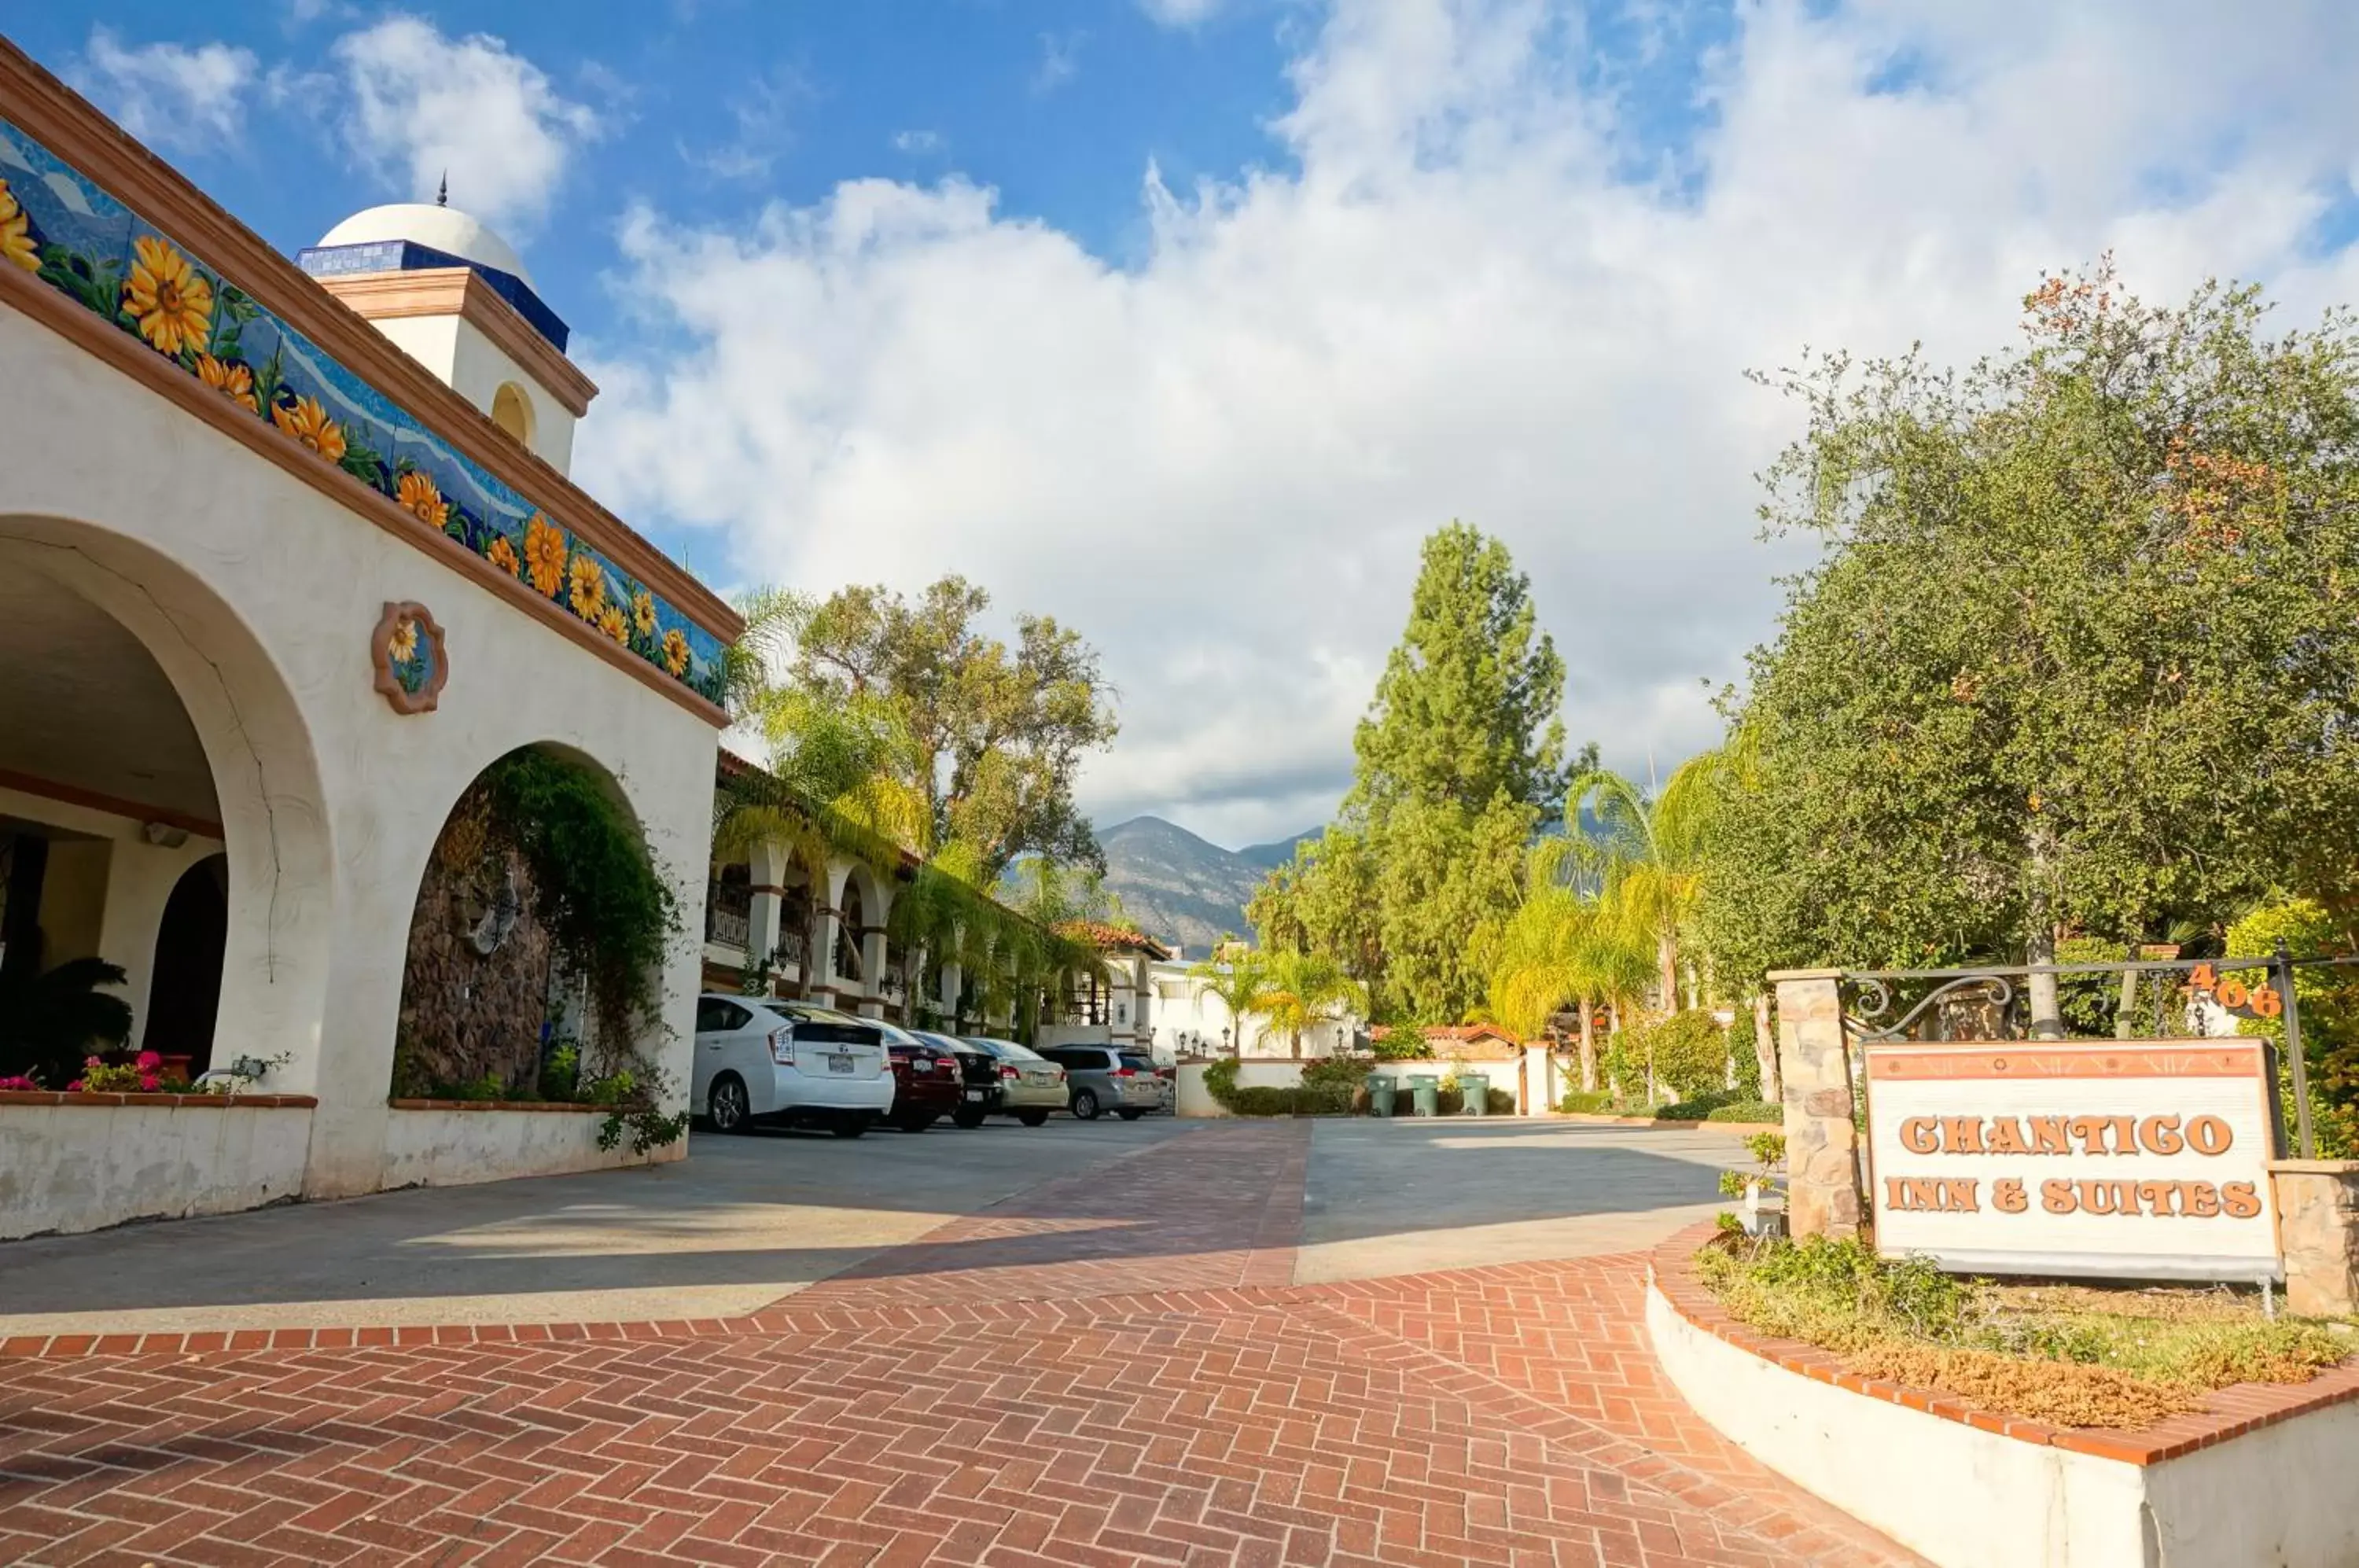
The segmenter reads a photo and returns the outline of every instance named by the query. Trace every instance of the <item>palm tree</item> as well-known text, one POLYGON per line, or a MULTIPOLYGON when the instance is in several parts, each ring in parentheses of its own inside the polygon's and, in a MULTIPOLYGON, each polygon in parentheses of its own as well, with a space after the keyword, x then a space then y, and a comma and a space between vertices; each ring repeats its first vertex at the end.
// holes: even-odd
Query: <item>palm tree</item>
POLYGON ((1364 1012, 1367 1005, 1364 988, 1331 958, 1299 952, 1282 952, 1262 963, 1267 988, 1260 1005, 1272 1028, 1288 1035, 1292 1057, 1300 1058, 1302 1034, 1316 1024, 1339 1018, 1354 1010, 1364 1012))
POLYGON ((1235 947, 1234 937, 1226 937, 1213 956, 1193 965, 1189 973, 1200 994, 1208 994, 1222 1001, 1232 1018, 1236 1056, 1244 1056, 1247 1018, 1268 1010, 1275 989, 1266 960, 1255 950, 1235 947), (1216 955, 1223 951, 1230 952, 1231 957, 1224 962, 1216 955))
POLYGON ((1616 1011, 1642 993, 1653 966, 1652 944, 1646 932, 1634 930, 1625 907, 1608 901, 1595 887, 1584 885, 1581 845, 1562 838, 1548 838, 1534 846, 1527 862, 1525 898, 1499 933, 1488 988, 1489 1012, 1498 1025, 1527 1040, 1542 1033, 1553 1017, 1569 1004, 1579 1007, 1582 1089, 1593 1093, 1597 1085, 1597 1050, 1593 1023, 1593 1003, 1604 1001, 1616 1011))
POLYGON ((1680 941, 1692 913, 1720 785, 1721 755, 1706 752, 1680 766, 1651 800, 1628 779, 1608 770, 1592 769, 1574 779, 1567 802, 1566 821, 1579 824, 1587 807, 1597 828, 1583 831, 1580 855, 1599 886, 1601 900, 1627 931, 1651 939, 1662 1010, 1677 1011, 1680 1005, 1680 941))

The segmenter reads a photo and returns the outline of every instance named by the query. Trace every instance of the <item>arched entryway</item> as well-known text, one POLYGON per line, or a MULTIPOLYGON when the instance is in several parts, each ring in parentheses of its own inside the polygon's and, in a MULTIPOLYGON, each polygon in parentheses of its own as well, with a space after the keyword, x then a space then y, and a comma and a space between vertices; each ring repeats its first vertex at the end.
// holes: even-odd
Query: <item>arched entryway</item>
POLYGON ((146 1026, 140 1038, 143 1048, 170 1058, 186 1058, 192 1077, 211 1066, 222 985, 222 966, 228 932, 228 866, 226 855, 215 853, 183 871, 165 904, 156 941, 146 1026))
MULTIPOLYGON (((274 1062, 271 1087, 299 1094, 314 1087, 328 966, 331 868, 319 780, 299 705, 248 625, 197 575, 154 547, 91 525, 49 517, 0 514, 0 832, 9 869, 0 894, 0 962, 13 985, 57 974, 114 975, 91 987, 129 1007, 126 1043, 188 1056, 197 1070, 234 1036, 235 1053, 274 1062)), ((44 1081, 76 1061, 79 1041, 46 1041, 44 1081)))
POLYGON ((420 880, 408 930, 389 1091, 394 1099, 531 1100, 573 1098, 576 1089, 613 1072, 646 1072, 642 1048, 661 1032, 657 1006, 664 944, 674 937, 671 896, 649 864, 641 830, 616 780, 593 760, 557 746, 534 746, 509 752, 479 773, 446 817, 420 880))

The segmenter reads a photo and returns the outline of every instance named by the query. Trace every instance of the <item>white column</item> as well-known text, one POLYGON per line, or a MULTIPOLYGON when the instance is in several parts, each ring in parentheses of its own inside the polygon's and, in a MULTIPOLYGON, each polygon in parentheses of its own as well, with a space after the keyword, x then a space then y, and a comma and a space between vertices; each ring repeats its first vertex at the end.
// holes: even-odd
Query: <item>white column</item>
POLYGON ((882 1018, 884 1008, 880 995, 886 953, 886 936, 883 930, 872 927, 858 934, 860 946, 862 976, 858 990, 861 999, 857 1010, 862 1017, 882 1018))
POLYGON ((815 948, 805 955, 806 996, 818 1006, 834 1007, 840 983, 835 972, 835 956, 841 922, 840 911, 843 887, 849 877, 849 863, 832 864, 824 886, 814 886, 813 896, 821 900, 810 938, 815 948))
MULTIPOLYGON (((749 858, 750 895, 747 949, 748 960, 757 964, 774 953, 780 936, 786 863, 776 845, 766 844, 756 846, 749 858)), ((775 985, 776 964, 771 971, 775 985)))

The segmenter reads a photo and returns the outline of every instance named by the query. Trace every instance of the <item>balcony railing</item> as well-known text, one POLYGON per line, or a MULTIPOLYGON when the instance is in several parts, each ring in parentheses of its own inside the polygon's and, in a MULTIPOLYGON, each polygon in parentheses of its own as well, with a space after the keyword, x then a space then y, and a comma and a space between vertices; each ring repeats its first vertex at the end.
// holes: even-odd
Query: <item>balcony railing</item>
POLYGON ((746 883, 729 881, 709 882, 704 938, 706 942, 744 949, 749 942, 751 889, 746 883))

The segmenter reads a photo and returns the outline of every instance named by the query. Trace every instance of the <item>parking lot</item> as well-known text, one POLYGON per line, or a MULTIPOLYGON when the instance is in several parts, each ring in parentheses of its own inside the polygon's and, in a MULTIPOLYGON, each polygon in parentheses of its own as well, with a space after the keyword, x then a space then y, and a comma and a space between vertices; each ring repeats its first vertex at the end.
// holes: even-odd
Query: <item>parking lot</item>
POLYGON ((1083 1124, 1061 1116, 1038 1129, 996 1118, 969 1132, 941 1125, 920 1136, 881 1129, 857 1140, 766 1130, 733 1138, 692 1132, 688 1160, 643 1169, 400 1192, 0 1246, 0 1334, 251 1326, 611 1320, 740 1315, 1031 1186, 1161 1142, 1183 1129, 1169 1116, 1083 1124))
POLYGON ((1914 1559, 1771 1475, 1692 1418, 1653 1365, 1639 1322, 1643 1253, 1694 1211, 1734 1138, 1530 1122, 1054 1121, 1036 1129, 697 1138, 688 1161, 652 1170, 408 1193, 0 1247, 0 1561, 38 1563, 1364 1563, 1897 1565, 1914 1559))

